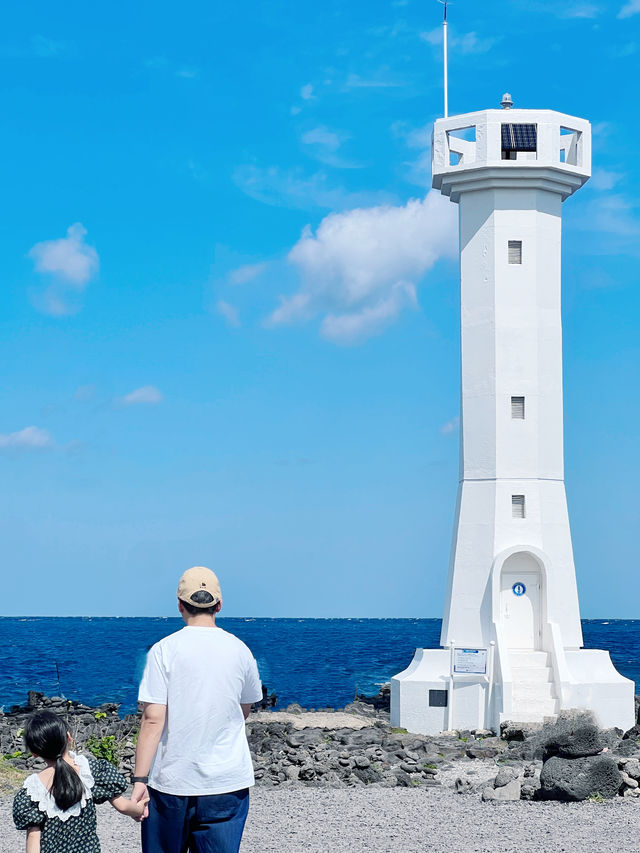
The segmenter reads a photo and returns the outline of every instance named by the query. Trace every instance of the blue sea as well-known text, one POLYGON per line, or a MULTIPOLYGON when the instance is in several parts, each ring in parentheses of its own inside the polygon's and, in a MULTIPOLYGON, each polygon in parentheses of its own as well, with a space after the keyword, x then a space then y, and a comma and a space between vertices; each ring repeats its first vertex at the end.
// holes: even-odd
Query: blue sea
MULTIPOLYGON (((257 658, 263 683, 278 696, 278 708, 295 701, 307 708, 341 707, 353 700, 355 692, 376 694, 380 685, 410 664, 415 647, 439 647, 441 619, 312 619, 220 618, 217 623, 246 642, 257 658)), ((29 689, 95 704, 111 701, 121 703, 121 714, 135 710, 137 689, 147 649, 159 639, 183 627, 180 618, 16 618, 0 617, 0 709, 25 703, 29 689)), ((616 668, 640 687, 640 620, 583 620, 585 647, 608 649, 616 668)))

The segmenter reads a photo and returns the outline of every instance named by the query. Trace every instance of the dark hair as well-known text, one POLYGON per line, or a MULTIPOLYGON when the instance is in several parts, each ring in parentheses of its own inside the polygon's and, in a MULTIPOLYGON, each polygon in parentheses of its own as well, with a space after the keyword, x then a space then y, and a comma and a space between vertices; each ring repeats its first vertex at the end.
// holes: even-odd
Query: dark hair
POLYGON ((59 809, 65 811, 81 800, 84 790, 80 777, 63 757, 67 749, 67 728, 60 716, 48 711, 36 711, 27 719, 24 729, 24 738, 27 747, 32 754, 56 762, 50 791, 59 809))
MULTIPOLYGON (((208 607, 196 606, 183 599, 180 599, 186 612, 192 615, 204 614, 215 615, 218 609, 218 601, 208 607)), ((207 590, 198 590, 190 596, 191 601, 201 605, 214 601, 214 597, 207 590)))

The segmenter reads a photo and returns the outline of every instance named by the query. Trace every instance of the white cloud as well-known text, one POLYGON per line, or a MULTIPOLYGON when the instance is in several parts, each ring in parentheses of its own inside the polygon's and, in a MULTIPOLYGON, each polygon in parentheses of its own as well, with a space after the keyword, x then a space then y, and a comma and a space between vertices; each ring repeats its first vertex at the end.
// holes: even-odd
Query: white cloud
POLYGON ((338 168, 358 168, 359 164, 346 160, 337 153, 345 140, 350 138, 348 134, 332 130, 324 126, 319 126, 303 133, 301 138, 303 143, 310 148, 311 154, 322 163, 338 168))
POLYGON ((606 191, 611 190, 624 176, 620 173, 601 169, 593 172, 590 183, 593 189, 606 191))
POLYGON ((116 401, 122 406, 141 405, 152 405, 161 403, 164 398, 163 394, 154 386, 148 385, 137 389, 122 397, 116 401))
POLYGON ((67 284, 82 290, 98 270, 99 264, 98 254, 95 248, 85 243, 84 238, 87 232, 81 223, 76 223, 68 228, 66 237, 55 240, 39 242, 33 246, 28 255, 34 262, 36 271, 49 274, 67 284))
POLYGON ((229 325, 235 327, 240 327, 240 322, 238 312, 234 306, 223 300, 219 300, 216 307, 217 312, 223 317, 224 317, 229 325))
POLYGON ((95 397, 97 389, 95 385, 89 384, 77 388, 74 394, 74 400, 81 402, 87 402, 91 400, 95 397))
POLYGON ((50 276, 51 284, 42 291, 33 295, 33 301, 36 308, 44 313, 59 317, 79 310, 78 296, 97 272, 99 267, 99 258, 96 249, 83 241, 87 232, 80 222, 68 227, 67 237, 36 243, 27 254, 33 260, 36 271, 50 276))
POLYGON ((561 18, 575 18, 592 19, 598 16, 601 12, 600 7, 592 3, 580 3, 560 9, 557 13, 561 18))
POLYGON ((309 100, 315 98, 313 86, 311 84, 307 84, 302 86, 300 90, 300 97, 304 100, 309 100))
POLYGON ((283 170, 277 167, 262 168, 254 165, 244 165, 236 169, 233 176, 235 182, 245 194, 266 204, 307 210, 317 208, 339 209, 387 201, 389 197, 387 193, 371 192, 350 193, 339 186, 331 186, 325 173, 320 171, 307 176, 301 169, 283 170))
POLYGON ((392 134, 403 139, 407 147, 418 152, 417 156, 412 159, 403 162, 405 179, 410 183, 423 187, 428 186, 430 182, 431 170, 431 142, 432 122, 418 127, 412 127, 402 122, 396 122, 391 127, 392 134))
POLYGON ((329 314, 322 319, 321 328, 322 336, 337 343, 344 344, 352 344, 370 337, 378 333, 393 321, 406 306, 417 307, 417 298, 415 285, 405 282, 396 282, 391 287, 389 294, 376 299, 372 304, 368 305, 357 311, 339 314, 329 314))
POLYGON ((456 416, 450 420, 446 422, 441 426, 439 431, 441 435, 449 435, 458 431, 459 427, 460 420, 459 416, 456 416))
POLYGON ((318 315, 322 316, 321 335, 342 343, 356 342, 377 332, 405 308, 416 304, 416 285, 439 258, 456 256, 456 207, 435 192, 430 192, 424 200, 412 199, 402 206, 383 205, 330 214, 323 219, 315 233, 307 226, 300 239, 289 252, 288 260, 299 271, 301 286, 293 295, 281 298, 281 304, 267 319, 267 325, 276 326, 306 321, 318 315))
MULTIPOLYGON (((454 32, 449 31, 448 36, 448 45, 450 49, 462 54, 478 54, 488 52, 499 39, 491 37, 482 38, 474 31, 459 35, 454 32)), ((420 33, 420 39, 435 47, 442 44, 442 28, 438 27, 426 32, 420 33)))
POLYGON ((253 280, 262 274, 265 270, 267 266, 267 262, 260 262, 258 263, 245 265, 234 270, 229 273, 228 279, 231 284, 237 285, 241 285, 253 280))
POLYGON ((385 77, 386 70, 382 69, 378 76, 373 76, 364 78, 356 74, 349 74, 345 81, 344 86, 344 90, 379 88, 395 88, 403 86, 403 82, 385 77))
POLYGON ((302 140, 304 144, 311 145, 318 145, 326 148, 331 151, 337 151, 342 143, 343 138, 339 133, 330 130, 324 126, 320 126, 306 132, 302 136, 302 140))
POLYGON ((623 196, 619 195, 607 195, 592 201, 587 208, 586 215, 582 219, 585 229, 603 232, 622 238, 633 238, 633 244, 637 247, 637 238, 640 233, 640 218, 632 203, 623 196))
POLYGON ((55 447, 55 443, 50 433, 46 430, 34 426, 30 426, 16 432, 7 434, 0 434, 0 450, 13 449, 30 450, 47 449, 55 447))
POLYGON ((636 14, 640 13, 640 0, 630 0, 624 5, 623 5, 618 14, 618 18, 624 19, 632 16, 636 14))

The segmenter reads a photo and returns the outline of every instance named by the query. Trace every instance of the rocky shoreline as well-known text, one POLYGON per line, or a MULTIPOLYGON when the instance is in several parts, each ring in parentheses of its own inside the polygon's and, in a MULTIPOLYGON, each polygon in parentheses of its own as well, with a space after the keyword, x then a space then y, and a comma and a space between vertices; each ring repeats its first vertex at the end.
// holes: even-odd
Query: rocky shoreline
MULTIPOLYGON (((349 788, 358 787, 452 789, 460 794, 476 794, 486 801, 503 801, 552 799, 568 801, 609 799, 621 796, 640 799, 640 723, 626 733, 616 729, 600 731, 586 713, 563 713, 556 721, 527 727, 506 723, 498 734, 487 730, 447 732, 436 736, 415 735, 389 725, 388 690, 383 689, 378 697, 360 697, 342 710, 307 711, 295 704, 282 711, 254 710, 247 721, 247 736, 255 769, 256 785, 272 787, 349 788)), ((30 691, 26 706, 16 706, 0 716, 0 750, 3 764, 20 772, 32 772, 41 765, 24 751, 22 732, 26 716, 37 708, 47 708, 64 715, 77 748, 111 760, 127 776, 132 772, 140 716, 132 714, 120 718, 114 702, 95 707, 30 691)))

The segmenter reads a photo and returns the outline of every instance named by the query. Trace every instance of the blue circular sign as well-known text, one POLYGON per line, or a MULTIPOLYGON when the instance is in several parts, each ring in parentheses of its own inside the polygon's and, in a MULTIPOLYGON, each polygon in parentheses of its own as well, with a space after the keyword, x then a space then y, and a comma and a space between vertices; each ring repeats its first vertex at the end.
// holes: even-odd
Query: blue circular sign
POLYGON ((512 587, 512 590, 515 595, 519 597, 526 593, 526 587, 524 583, 520 582, 515 582, 512 587))

